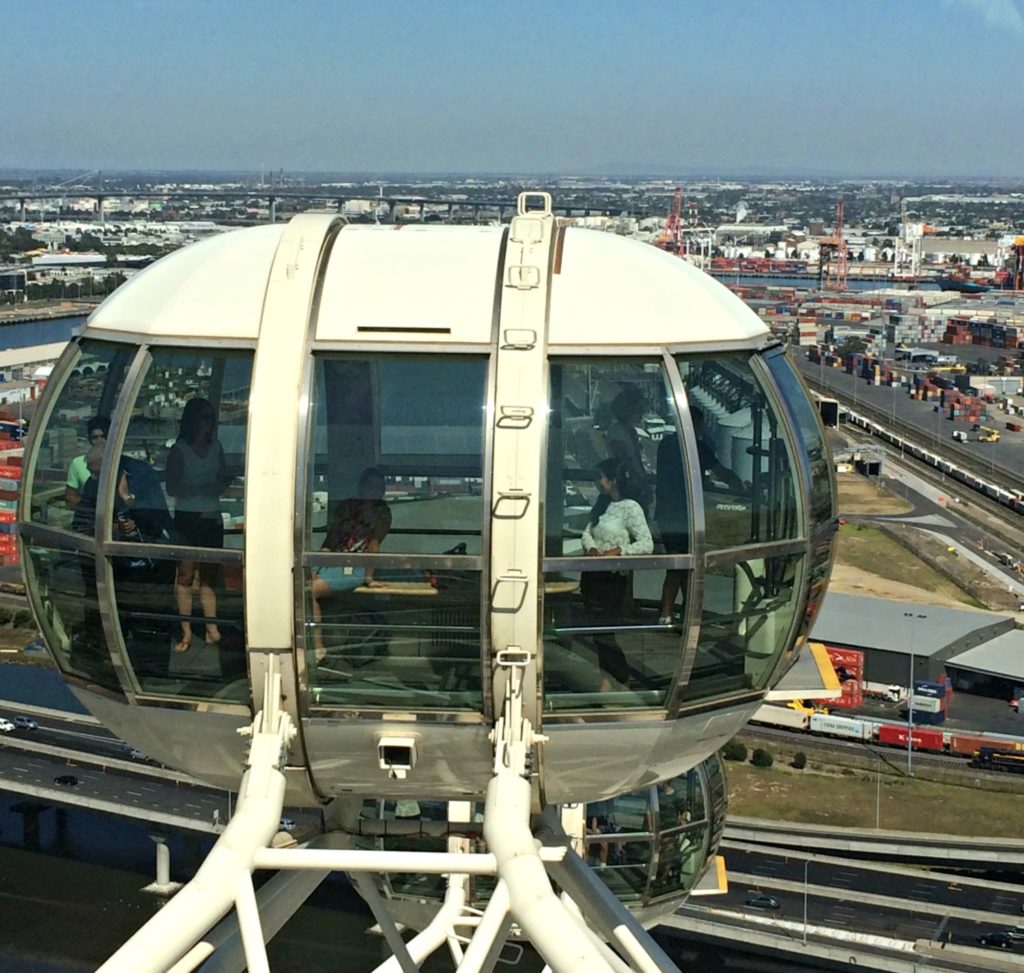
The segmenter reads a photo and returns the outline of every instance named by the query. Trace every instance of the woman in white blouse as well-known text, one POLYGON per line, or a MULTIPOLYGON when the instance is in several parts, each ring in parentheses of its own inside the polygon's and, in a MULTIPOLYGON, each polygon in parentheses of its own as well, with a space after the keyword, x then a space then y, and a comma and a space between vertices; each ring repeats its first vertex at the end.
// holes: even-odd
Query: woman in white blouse
POLYGON ((649 554, 653 552, 653 540, 642 508, 638 502, 629 498, 629 484, 619 463, 612 458, 599 463, 596 483, 600 494, 591 512, 590 521, 583 531, 582 540, 585 553, 590 556, 625 556, 649 554))
MULTIPOLYGON (((653 540, 642 507, 629 496, 628 474, 618 461, 610 458, 597 465, 599 496, 592 509, 590 519, 582 534, 583 554, 593 557, 625 557, 653 553, 653 540)), ((630 571, 584 571, 581 576, 581 592, 587 614, 592 620, 595 616, 622 624, 627 611, 632 577, 630 571)), ((625 686, 629 684, 629 668, 621 648, 610 634, 594 639, 601 671, 625 686)))

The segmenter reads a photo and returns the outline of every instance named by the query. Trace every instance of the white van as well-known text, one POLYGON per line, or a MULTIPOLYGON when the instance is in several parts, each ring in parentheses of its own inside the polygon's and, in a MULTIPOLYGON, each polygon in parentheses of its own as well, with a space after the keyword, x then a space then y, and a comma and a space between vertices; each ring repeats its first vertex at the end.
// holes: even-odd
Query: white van
POLYGON ((6 733, 15 731, 15 724, 11 721, 4 718, 0 718, 0 732, 6 733))

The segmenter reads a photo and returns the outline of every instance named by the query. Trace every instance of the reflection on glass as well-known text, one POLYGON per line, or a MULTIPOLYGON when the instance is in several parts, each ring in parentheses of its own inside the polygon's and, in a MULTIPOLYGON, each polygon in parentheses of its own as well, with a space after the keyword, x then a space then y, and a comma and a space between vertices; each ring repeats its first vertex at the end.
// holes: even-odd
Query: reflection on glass
MULTIPOLYGON (((693 887, 716 852, 727 814, 722 758, 715 753, 688 771, 651 787, 587 804, 583 812, 583 857, 617 898, 634 906, 644 906, 656 897, 681 899, 693 887)), ((370 849, 441 851, 448 849, 446 834, 458 834, 468 839, 472 853, 487 853, 487 847, 481 836, 484 805, 474 804, 471 823, 449 824, 449 803, 407 798, 363 800, 355 827, 356 847, 370 849)), ((444 883, 439 876, 400 874, 382 878, 382 889, 391 894, 438 900, 444 895, 444 883)), ((496 882, 495 876, 473 876, 469 888, 469 904, 480 909, 489 900, 496 882)))
POLYGON ((746 354, 737 354, 677 359, 688 396, 704 489, 707 546, 713 549, 799 537, 801 529, 794 470, 782 420, 758 382, 746 354))
POLYGON ((710 857, 715 853, 726 811, 726 804, 720 757, 716 754, 684 774, 661 782, 655 787, 588 804, 585 809, 585 858, 613 893, 624 901, 643 901, 688 892, 701 876, 710 857))
POLYGON ((613 573, 591 570, 600 566, 590 559, 585 571, 545 573, 544 630, 544 707, 550 712, 589 709, 657 707, 663 705, 682 654, 682 623, 658 619, 664 570, 635 571, 606 578, 613 573))
POLYGON ((664 441, 676 437, 676 416, 669 386, 660 361, 643 359, 574 361, 550 361, 550 404, 547 463, 545 553, 549 558, 581 553, 582 533, 598 495, 597 471, 604 463, 614 463, 621 495, 639 504, 650 525, 657 504, 657 525, 673 534, 687 536, 689 529, 686 490, 679 458, 664 441), (671 469, 663 470, 662 463, 668 463, 671 469))
POLYGON ((658 866, 651 882, 651 899, 687 890, 692 887, 701 873, 707 860, 707 840, 708 828, 705 823, 687 827, 671 829, 660 834, 657 843, 658 866))
MULTIPOLYGON (((310 692, 315 707, 384 707, 481 710, 482 706, 481 671, 480 580, 478 572, 431 572, 379 568, 375 573, 373 587, 366 584, 333 592, 319 601, 319 623, 312 621, 311 592, 307 583, 308 620, 306 637, 310 692)), ((336 568, 343 577, 351 576, 363 566, 333 562, 313 568, 319 576, 328 568, 336 568)))
POLYGON ((835 516, 834 500, 829 461, 822 432, 822 428, 804 385, 782 349, 777 349, 766 354, 765 358, 793 419, 803 446, 808 456, 812 475, 811 498, 812 529, 831 522, 835 516))
POLYGON ((38 434, 34 468, 30 473, 32 493, 30 518, 33 522, 63 529, 74 529, 81 533, 93 533, 88 527, 88 512, 76 511, 92 474, 85 459, 90 450, 105 448, 112 413, 129 365, 137 350, 133 346, 84 340, 80 345, 80 354, 65 376, 45 427, 38 434), (78 513, 77 525, 72 528, 72 518, 78 513))
POLYGON ((241 548, 245 451, 252 361, 252 352, 156 348, 130 415, 121 459, 136 506, 153 510, 164 525, 164 511, 173 511, 174 527, 161 532, 153 531, 143 539, 153 543, 174 543, 185 546, 241 548))
POLYGON ((35 598, 36 613, 45 638, 62 671, 88 680, 108 690, 121 691, 107 648, 97 596, 95 559, 94 554, 26 544, 29 589, 35 598))
POLYGON ((446 356, 378 356, 363 359, 322 354, 316 358, 308 483, 307 550, 367 551, 350 544, 334 530, 340 509, 364 493, 361 482, 368 470, 377 470, 384 478, 384 496, 391 518, 385 537, 377 538, 383 553, 438 554, 453 551, 479 555, 483 504, 481 494, 487 360, 446 356))
POLYGON ((479 710, 482 706, 479 564, 452 571, 450 556, 481 556, 484 409, 488 361, 484 358, 384 355, 361 357, 326 354, 317 356, 314 375, 306 525, 307 551, 322 555, 306 573, 306 645, 314 706, 391 706, 401 702, 417 708, 479 710), (366 554, 427 555, 415 568, 377 567, 366 554))
MULTIPOLYGON (((424 852, 444 852, 448 850, 446 832, 448 817, 448 803, 439 801, 426 801, 407 798, 364 801, 359 813, 359 831, 362 837, 357 841, 357 847, 378 850, 424 852)), ((447 887, 443 875, 429 875, 414 873, 392 873, 382 876, 386 894, 398 897, 409 896, 422 899, 443 899, 447 887)))
POLYGON ((249 700, 245 657, 243 599, 240 562, 212 563, 220 580, 216 593, 216 615, 213 620, 221 636, 217 643, 195 639, 185 650, 179 651, 181 629, 184 623, 202 630, 201 606, 197 605, 186 615, 179 610, 175 598, 176 563, 168 559, 131 554, 111 558, 116 610, 130 666, 141 693, 201 699, 215 699, 245 703, 249 700))
POLYGON ((705 700, 723 695, 765 689, 784 645, 795 611, 804 560, 802 556, 779 556, 708 567, 705 573, 700 639, 693 668, 682 698, 688 701, 705 700))

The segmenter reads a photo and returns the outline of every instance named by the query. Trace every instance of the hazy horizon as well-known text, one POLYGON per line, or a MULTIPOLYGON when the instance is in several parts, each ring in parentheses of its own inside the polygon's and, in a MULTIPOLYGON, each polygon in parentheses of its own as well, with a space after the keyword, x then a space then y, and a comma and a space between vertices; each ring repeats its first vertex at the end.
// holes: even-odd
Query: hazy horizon
POLYGON ((5 98, 3 170, 190 172, 463 175, 525 175, 815 179, 1010 180, 1023 176, 1024 132, 1011 121, 1012 70, 1024 50, 1024 0, 916 0, 831 4, 811 0, 615 3, 606 1, 480 6, 460 0, 433 6, 382 0, 374 4, 320 0, 227 0, 214 4, 193 0, 93 0, 86 9, 71 0, 41 5, 17 2, 5 8, 5 42, 0 72, 5 98))

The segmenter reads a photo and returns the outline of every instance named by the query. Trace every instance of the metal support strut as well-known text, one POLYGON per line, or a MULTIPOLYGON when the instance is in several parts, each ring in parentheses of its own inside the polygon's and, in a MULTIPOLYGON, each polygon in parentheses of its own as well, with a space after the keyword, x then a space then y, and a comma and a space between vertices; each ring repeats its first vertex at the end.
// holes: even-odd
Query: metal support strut
MULTIPOLYGON (((220 973, 270 973, 265 944, 329 871, 346 871, 366 898, 394 954, 373 973, 416 973, 431 954, 447 944, 458 973, 492 972, 511 931, 530 939, 554 973, 679 973, 636 920, 572 850, 551 809, 533 821, 546 840, 542 844, 531 829, 530 753, 545 742, 523 713, 521 666, 511 663, 500 717, 491 735, 494 748, 494 775, 487 790, 483 828, 489 852, 472 852, 467 838, 451 837, 448 852, 379 851, 350 849, 348 836, 335 832, 299 848, 269 847, 278 827, 285 790, 284 765, 295 727, 278 705, 281 675, 272 665, 261 710, 246 731, 252 741, 235 813, 195 877, 101 967, 98 973, 188 973, 199 968, 220 973), (409 942, 403 941, 386 899, 378 893, 374 875, 391 872, 443 874, 448 880, 446 896, 433 920, 409 942), (466 903, 469 875, 492 875, 499 881, 483 914, 466 903), (251 873, 260 868, 281 870, 255 894, 251 873), (563 890, 560 898, 552 888, 549 870, 563 890)), ((469 804, 452 804, 452 817, 468 820, 469 804)))

